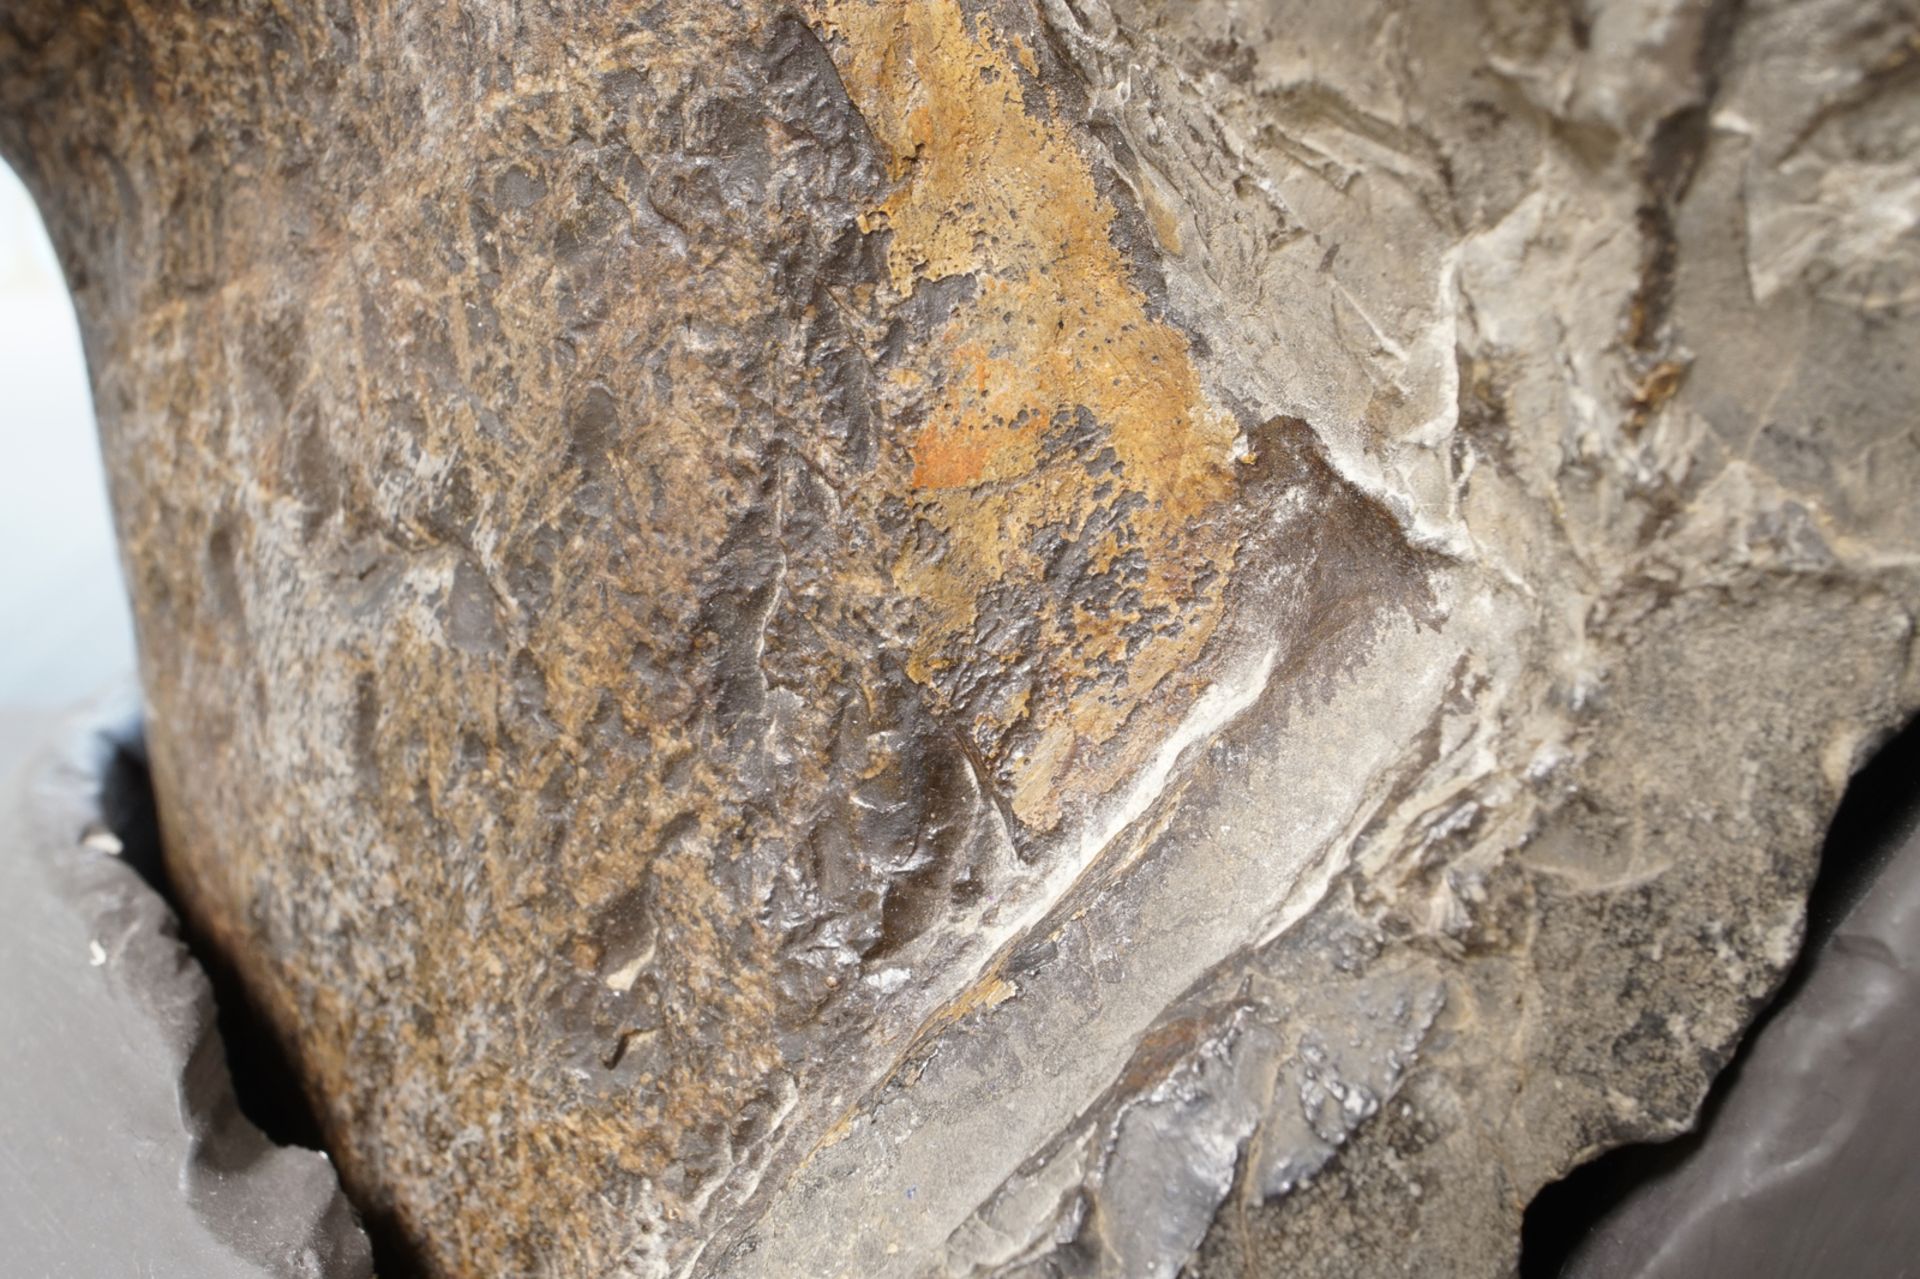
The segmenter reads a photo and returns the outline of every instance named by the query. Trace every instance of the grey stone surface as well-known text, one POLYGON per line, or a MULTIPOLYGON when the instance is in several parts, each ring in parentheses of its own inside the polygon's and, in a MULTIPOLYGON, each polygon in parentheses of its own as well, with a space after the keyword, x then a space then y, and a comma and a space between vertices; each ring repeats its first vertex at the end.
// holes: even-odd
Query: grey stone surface
POLYGON ((0 1272, 12 1279, 367 1279, 370 1255, 325 1155, 270 1144, 237 1110, 215 1026, 209 985, 179 939, 173 913, 117 854, 118 842, 102 823, 99 786, 127 715, 0 713, 0 1062, 0 1272))
POLYGON ((1908 1277, 1920 1267, 1920 944, 1920 777, 1897 778, 1905 794, 1905 817, 1883 848, 1840 850, 1878 862, 1858 899, 1805 956, 1789 998, 1755 1034, 1697 1146, 1629 1193, 1582 1241, 1562 1272, 1566 1279, 1730 1279, 1810 1276, 1908 1277))

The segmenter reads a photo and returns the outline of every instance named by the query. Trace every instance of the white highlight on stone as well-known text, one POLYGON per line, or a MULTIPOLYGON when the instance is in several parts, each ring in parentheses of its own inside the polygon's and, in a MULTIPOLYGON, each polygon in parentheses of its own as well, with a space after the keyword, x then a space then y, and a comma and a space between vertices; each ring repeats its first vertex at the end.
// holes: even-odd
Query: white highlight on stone
POLYGON ((646 952, 637 956, 627 963, 604 978, 605 985, 616 992, 625 993, 630 991, 643 967, 651 956, 651 948, 646 952))
POLYGON ((82 836, 81 845, 90 850, 116 856, 124 854, 124 845, 121 839, 110 830, 96 826, 88 829, 82 836))
POLYGON ((1165 741, 1136 779, 1123 801, 1083 834, 1075 873, 1086 867, 1129 826, 1141 816, 1166 787, 1179 758, 1191 744, 1211 738, 1254 703, 1267 686, 1277 660, 1279 645, 1269 646, 1259 663, 1228 683, 1213 683, 1192 707, 1178 729, 1165 741))

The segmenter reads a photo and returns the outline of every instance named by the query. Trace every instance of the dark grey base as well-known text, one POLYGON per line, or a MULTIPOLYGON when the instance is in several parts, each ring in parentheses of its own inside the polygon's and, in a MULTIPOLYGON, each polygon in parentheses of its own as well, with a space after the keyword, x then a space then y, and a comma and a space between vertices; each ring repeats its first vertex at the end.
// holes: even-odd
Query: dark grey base
POLYGON ((20 1279, 91 1279, 121 1275, 150 1279, 362 1279, 371 1274, 370 1252, 324 1154, 271 1144, 238 1110, 217 1033, 209 983, 185 950, 172 911, 119 856, 120 843, 102 821, 102 780, 116 745, 109 726, 131 720, 99 714, 65 723, 43 716, 2 714, 0 726, 0 1069, 0 1273, 20 1279))

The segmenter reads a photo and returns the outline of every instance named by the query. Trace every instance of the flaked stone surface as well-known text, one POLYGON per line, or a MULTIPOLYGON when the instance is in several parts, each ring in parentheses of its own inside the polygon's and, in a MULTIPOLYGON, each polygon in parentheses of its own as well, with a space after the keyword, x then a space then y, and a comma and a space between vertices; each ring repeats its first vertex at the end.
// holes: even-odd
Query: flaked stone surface
POLYGON ((0 21, 0 142, 39 196, 77 294, 139 625, 154 763, 175 871, 291 1046, 357 1201, 436 1275, 1506 1274, 1533 1190, 1606 1144, 1676 1130, 1793 954, 1817 836, 1852 767, 1916 702, 1919 17, 1894 0, 1426 4, 968 0, 150 6, 13 0, 0 21))

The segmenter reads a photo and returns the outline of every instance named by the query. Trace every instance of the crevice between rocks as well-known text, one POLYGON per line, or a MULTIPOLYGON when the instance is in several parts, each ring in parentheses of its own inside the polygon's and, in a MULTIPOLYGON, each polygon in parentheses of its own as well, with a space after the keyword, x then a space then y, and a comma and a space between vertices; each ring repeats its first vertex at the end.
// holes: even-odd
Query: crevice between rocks
MULTIPOLYGON (((241 1114, 274 1144, 325 1152, 338 1170, 341 1161, 327 1146, 315 1111, 301 1085, 292 1060, 246 990, 233 964, 197 927, 177 895, 163 853, 156 801, 143 737, 136 733, 112 736, 112 753, 101 775, 99 799, 101 821, 121 843, 120 858, 164 901, 176 918, 180 938, 213 987, 217 1028, 233 1089, 241 1114)), ((418 1257, 383 1213, 371 1212, 343 1183, 342 1187, 372 1245, 375 1273, 383 1279, 411 1279, 423 1273, 418 1257)))
POLYGON ((241 985, 236 971, 194 925, 175 892, 162 853, 156 805, 143 741, 137 737, 116 742, 102 780, 100 800, 104 822, 122 844, 122 859, 166 902, 179 921, 181 937, 213 985, 218 1027, 241 1112, 275 1144, 324 1150, 317 1117, 300 1088, 292 1064, 241 985))

